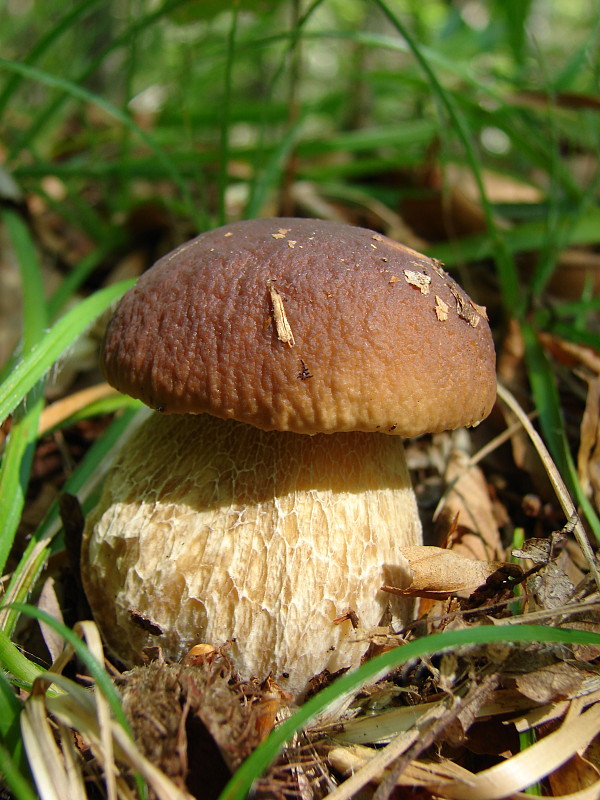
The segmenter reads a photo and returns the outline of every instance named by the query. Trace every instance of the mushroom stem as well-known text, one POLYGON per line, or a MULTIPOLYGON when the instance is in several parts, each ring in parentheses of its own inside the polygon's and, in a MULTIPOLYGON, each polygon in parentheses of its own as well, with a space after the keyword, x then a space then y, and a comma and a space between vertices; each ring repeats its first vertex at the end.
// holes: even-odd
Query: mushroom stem
POLYGON ((354 432, 308 436, 283 432, 266 432, 246 424, 205 415, 163 416, 154 414, 132 434, 108 478, 99 505, 88 520, 84 542, 82 569, 87 597, 111 650, 127 663, 140 662, 144 646, 160 645, 169 657, 177 659, 200 640, 217 646, 230 641, 230 654, 241 678, 272 676, 285 688, 299 697, 315 673, 358 665, 368 646, 368 633, 382 622, 400 628, 412 614, 412 601, 381 592, 383 584, 407 584, 409 568, 400 548, 422 543, 421 526, 400 437, 354 432), (351 610, 358 616, 359 628, 355 631, 349 621, 335 624, 333 620, 351 610))

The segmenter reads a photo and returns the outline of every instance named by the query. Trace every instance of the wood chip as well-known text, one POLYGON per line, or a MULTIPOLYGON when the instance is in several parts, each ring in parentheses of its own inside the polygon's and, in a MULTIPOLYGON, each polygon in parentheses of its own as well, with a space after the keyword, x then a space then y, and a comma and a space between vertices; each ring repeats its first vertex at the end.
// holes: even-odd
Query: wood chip
POLYGON ((436 294, 435 299, 436 303, 435 310, 437 317, 439 321, 446 321, 448 317, 448 313, 449 309, 448 305, 436 294))
POLYGON ((489 320, 486 307, 475 303, 469 298, 469 301, 474 310, 482 317, 487 320, 489 320))
POLYGON ((293 332, 287 318, 282 297, 280 293, 276 290, 271 281, 268 281, 268 287, 273 307, 273 314, 275 322, 278 339, 292 347, 295 343, 293 332))
POLYGON ((427 295, 430 291, 431 278, 423 273, 405 269, 403 271, 405 276, 406 282, 418 288, 422 294, 427 295))
POLYGON ((447 276, 447 272, 443 268, 444 264, 437 259, 433 258, 429 260, 431 261, 431 265, 438 275, 445 278, 447 276))
POLYGON ((456 286, 450 285, 449 287, 451 292, 455 298, 458 316, 465 320, 473 327, 477 327, 481 318, 481 315, 477 313, 471 304, 470 300, 460 292, 456 286))

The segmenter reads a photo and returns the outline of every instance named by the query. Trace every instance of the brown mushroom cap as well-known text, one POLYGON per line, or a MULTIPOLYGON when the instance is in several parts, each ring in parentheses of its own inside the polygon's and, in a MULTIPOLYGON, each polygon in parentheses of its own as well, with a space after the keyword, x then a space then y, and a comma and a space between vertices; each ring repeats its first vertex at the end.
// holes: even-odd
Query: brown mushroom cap
POLYGON ((123 298, 107 330, 103 350, 104 372, 114 387, 166 413, 207 413, 248 423, 265 430, 277 429, 309 434, 343 431, 376 431, 410 436, 475 424, 489 414, 496 392, 494 346, 484 313, 434 261, 373 231, 334 222, 309 219, 279 218, 238 222, 206 232, 162 258, 123 298))

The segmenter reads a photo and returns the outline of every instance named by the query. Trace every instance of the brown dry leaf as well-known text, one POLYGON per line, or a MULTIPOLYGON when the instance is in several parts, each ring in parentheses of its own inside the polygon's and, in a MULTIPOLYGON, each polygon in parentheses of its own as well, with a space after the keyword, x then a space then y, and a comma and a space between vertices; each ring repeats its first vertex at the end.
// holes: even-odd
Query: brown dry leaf
POLYGON ((459 292, 457 288, 450 286, 450 290, 456 301, 456 309, 459 317, 466 320, 472 327, 477 327, 483 314, 479 313, 476 309, 485 309, 481 306, 477 306, 470 301, 459 292))
MULTIPOLYGON (((537 204, 542 202, 544 196, 542 191, 531 183, 527 183, 512 176, 490 170, 482 169, 481 174, 488 201, 494 204, 513 203, 528 203, 537 204)), ((457 164, 450 164, 447 168, 446 174, 452 182, 460 186, 463 192, 474 202, 478 202, 481 196, 479 187, 474 178, 472 170, 457 164)))
POLYGON ((521 693, 535 702, 543 704, 561 700, 576 694, 587 676, 586 673, 566 662, 555 663, 525 673, 516 678, 516 686, 521 693))
POLYGON ((585 759, 589 762, 600 772, 600 737, 596 737, 596 738, 585 751, 585 759))
POLYGON ((445 597, 454 593, 469 594, 484 583, 487 579, 501 564, 497 562, 473 559, 458 551, 431 546, 402 547, 401 553, 409 562, 411 573, 411 583, 404 587, 397 587, 404 594, 411 596, 424 595, 428 597, 445 597))
MULTIPOLYGON (((382 766, 385 766, 385 760, 382 756, 387 755, 385 750, 376 751, 371 748, 359 745, 342 747, 335 747, 328 754, 328 762, 341 774, 351 776, 335 792, 328 795, 328 800, 340 800, 354 796, 355 787, 360 788, 370 782, 380 782, 382 775, 382 766)), ((439 782, 455 777, 460 768, 448 761, 443 761, 439 763, 428 763, 413 761, 398 779, 398 786, 425 786, 433 781, 439 782)), ((398 753, 394 751, 393 758, 397 757, 398 753)), ((394 760, 390 757, 389 761, 394 760)))
MULTIPOLYGON (((530 396, 530 392, 525 361, 525 347, 520 326, 517 320, 511 319, 508 324, 505 335, 498 351, 498 376, 501 382, 524 404, 530 396)), ((510 439, 513 458, 515 465, 526 472, 532 479, 537 491, 543 498, 554 497, 545 471, 529 437, 520 426, 510 439)), ((517 421, 515 414, 504 404, 498 404, 506 421, 507 428, 511 426, 517 421)), ((525 411, 530 409, 525 405, 525 411)))
POLYGON ((512 549, 512 554, 515 558, 532 560, 535 564, 547 564, 553 557, 554 548, 564 540, 564 536, 559 532, 554 532, 550 538, 545 538, 531 537, 524 542, 522 547, 518 548, 512 549))
POLYGON ((449 183, 436 166, 421 171, 414 176, 414 186, 424 190, 420 196, 411 196, 404 198, 400 206, 401 216, 418 235, 429 241, 438 241, 481 233, 486 230, 486 220, 478 197, 476 201, 468 197, 457 184, 449 183))
POLYGON ((576 753, 572 758, 556 771, 548 777, 549 784, 552 790, 552 796, 570 795, 593 786, 595 784, 600 783, 600 771, 585 758, 576 753))
MULTIPOLYGON (((64 624, 61 607, 61 602, 57 596, 55 580, 51 576, 46 579, 43 585, 38 602, 38 608, 48 614, 57 621, 64 624)), ((47 624, 40 622, 40 627, 44 641, 53 662, 57 659, 63 651, 65 643, 63 637, 47 624)))
POLYGON ((61 398, 45 408, 42 412, 39 424, 39 431, 41 436, 53 428, 58 426, 74 414, 94 402, 119 395, 119 392, 108 384, 104 382, 78 391, 61 398))
MULTIPOLYGON (((594 706, 582 713, 578 713, 581 706, 575 701, 561 726, 555 731, 520 753, 490 768, 475 774, 465 771, 464 778, 439 785, 439 792, 450 800, 498 800, 522 791, 532 784, 551 774, 580 750, 588 745, 597 734, 600 727, 600 706, 594 706)), ((589 794, 589 800, 598 795, 589 794)), ((430 786, 434 793, 438 787, 430 786)))
POLYGON ((600 253, 585 249, 568 248, 561 252, 555 269, 548 285, 548 292, 563 300, 579 300, 586 289, 591 286, 592 291, 596 295, 600 293, 600 253))
MULTIPOLYGON (((600 657, 600 647, 592 644, 572 644, 572 649, 574 657, 577 661, 592 661, 600 657)), ((600 633, 600 623, 595 623, 576 620, 578 621, 563 623, 563 627, 571 628, 577 630, 583 630, 595 633, 600 633)))
POLYGON ((456 531, 448 545, 450 549, 468 556, 472 559, 491 561, 501 560, 503 549, 491 499, 483 472, 478 467, 470 465, 469 456, 463 451, 456 449, 451 454, 444 478, 448 489, 443 506, 436 513, 436 530, 444 536, 452 529, 454 519, 458 516, 458 525, 456 531))
POLYGON ((581 366, 586 368, 595 375, 600 375, 600 354, 592 348, 564 340, 545 332, 540 332, 537 337, 542 345, 554 359, 565 365, 570 367, 581 366))
POLYGON ((588 381, 588 390, 585 409, 581 423, 580 444, 577 463, 579 479, 586 494, 593 499, 596 508, 600 510, 600 378, 598 376, 588 381))
MULTIPOLYGON (((595 675, 585 679, 579 691, 570 700, 560 701, 555 701, 549 704, 538 706, 517 717, 512 717, 510 722, 519 733, 544 725, 555 722, 563 718, 569 708, 571 700, 577 697, 583 698, 583 702, 586 707, 596 704, 600 701, 600 690, 593 689, 599 682, 595 675)), ((522 696, 523 704, 532 705, 530 700, 522 696)))
MULTIPOLYGON (((473 773, 447 759, 438 759, 434 762, 413 760, 397 781, 399 786, 422 786, 446 800, 500 800, 507 797, 528 798, 523 792, 528 786, 550 775, 592 741, 600 724, 600 706, 594 706, 580 715, 580 706, 575 702, 560 728, 520 753, 478 773, 473 773)), ((347 800, 354 795, 355 790, 370 781, 380 783, 387 774, 385 758, 386 749, 379 750, 358 746, 332 749, 328 756, 330 763, 341 773, 351 776, 330 795, 331 800, 347 800)), ((577 800, 597 800, 600 781, 596 781, 582 794, 577 796, 577 800)))
POLYGON ((526 388, 526 367, 524 362, 525 346, 520 326, 517 320, 509 319, 505 335, 501 343, 498 354, 498 375, 504 385, 518 393, 520 388, 526 388))
POLYGON ((491 675, 476 688, 474 680, 471 692, 471 699, 464 703, 453 721, 444 730, 440 738, 451 746, 458 747, 465 743, 470 729, 482 712, 482 708, 493 699, 496 688, 500 677, 491 675))
POLYGON ((556 563, 552 562, 542 568, 527 580, 527 589, 533 595, 538 606, 543 609, 559 608, 567 604, 573 595, 574 591, 574 586, 563 570, 556 563))

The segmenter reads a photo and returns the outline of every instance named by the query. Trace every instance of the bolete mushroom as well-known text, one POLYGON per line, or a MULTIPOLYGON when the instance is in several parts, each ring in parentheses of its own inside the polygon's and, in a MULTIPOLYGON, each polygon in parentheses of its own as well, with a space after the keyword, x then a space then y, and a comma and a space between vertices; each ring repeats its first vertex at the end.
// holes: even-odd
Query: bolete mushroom
POLYGON ((127 441, 107 480, 98 506, 88 519, 81 559, 85 591, 110 649, 128 664, 141 660, 144 647, 158 644, 169 657, 180 658, 195 642, 230 643, 230 655, 242 678, 271 676, 299 698, 315 673, 357 666, 368 647, 368 633, 381 623, 401 627, 412 614, 412 601, 381 592, 381 585, 406 583, 408 566, 401 548, 422 543, 421 526, 401 438, 477 424, 489 413, 495 398, 495 355, 484 310, 472 302, 437 262, 372 231, 339 223, 307 219, 279 218, 239 222, 206 232, 160 259, 123 298, 108 327, 103 346, 102 365, 109 383, 158 410, 127 441))

